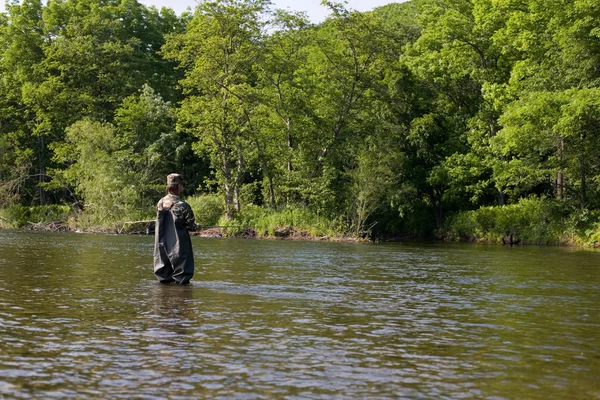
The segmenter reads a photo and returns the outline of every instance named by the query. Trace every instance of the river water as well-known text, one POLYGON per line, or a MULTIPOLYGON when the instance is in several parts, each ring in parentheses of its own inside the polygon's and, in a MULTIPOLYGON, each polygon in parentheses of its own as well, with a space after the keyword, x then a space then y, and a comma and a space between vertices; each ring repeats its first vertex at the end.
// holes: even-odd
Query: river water
POLYGON ((193 238, 197 273, 190 286, 160 285, 152 274, 153 237, 0 231, 0 398, 235 399, 600 399, 600 251, 577 249, 458 244, 362 244, 193 238))

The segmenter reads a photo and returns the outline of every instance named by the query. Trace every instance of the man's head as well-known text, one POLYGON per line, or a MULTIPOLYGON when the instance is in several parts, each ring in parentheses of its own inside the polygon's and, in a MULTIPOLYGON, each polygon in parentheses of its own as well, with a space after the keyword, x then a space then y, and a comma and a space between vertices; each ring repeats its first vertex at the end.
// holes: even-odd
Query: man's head
POLYGON ((179 195, 183 187, 184 181, 182 175, 176 173, 172 173, 167 176, 167 192, 172 194, 179 195))

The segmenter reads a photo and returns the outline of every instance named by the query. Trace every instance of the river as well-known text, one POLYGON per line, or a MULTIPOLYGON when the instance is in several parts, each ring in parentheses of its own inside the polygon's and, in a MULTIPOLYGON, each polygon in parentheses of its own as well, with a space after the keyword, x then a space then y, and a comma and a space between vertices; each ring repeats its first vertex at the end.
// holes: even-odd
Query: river
POLYGON ((160 285, 152 274, 153 237, 140 236, 0 231, 0 398, 37 399, 59 398, 162 399, 539 399, 600 399, 600 252, 594 250, 520 246, 408 243, 374 244, 193 238, 197 273, 189 286, 160 285))

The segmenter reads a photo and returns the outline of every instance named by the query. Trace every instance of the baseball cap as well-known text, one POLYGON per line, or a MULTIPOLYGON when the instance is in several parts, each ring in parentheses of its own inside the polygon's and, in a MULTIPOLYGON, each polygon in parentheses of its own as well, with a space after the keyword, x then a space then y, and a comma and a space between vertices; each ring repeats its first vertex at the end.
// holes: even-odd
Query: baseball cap
POLYGON ((171 185, 182 184, 184 183, 183 176, 179 174, 175 173, 172 173, 167 176, 167 185, 171 185))

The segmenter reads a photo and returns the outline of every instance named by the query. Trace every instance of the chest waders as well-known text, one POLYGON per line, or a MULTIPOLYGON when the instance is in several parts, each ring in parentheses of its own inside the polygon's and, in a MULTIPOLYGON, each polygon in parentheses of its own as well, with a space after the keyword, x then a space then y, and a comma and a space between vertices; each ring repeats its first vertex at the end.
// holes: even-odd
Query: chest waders
POLYGON ((161 200, 158 207, 155 234, 154 257, 154 273, 160 282, 164 283, 175 282, 182 284, 188 284, 194 273, 194 259, 190 236, 186 225, 186 221, 181 219, 181 215, 176 215, 177 203, 173 203, 168 207, 163 208, 163 200, 161 200))

